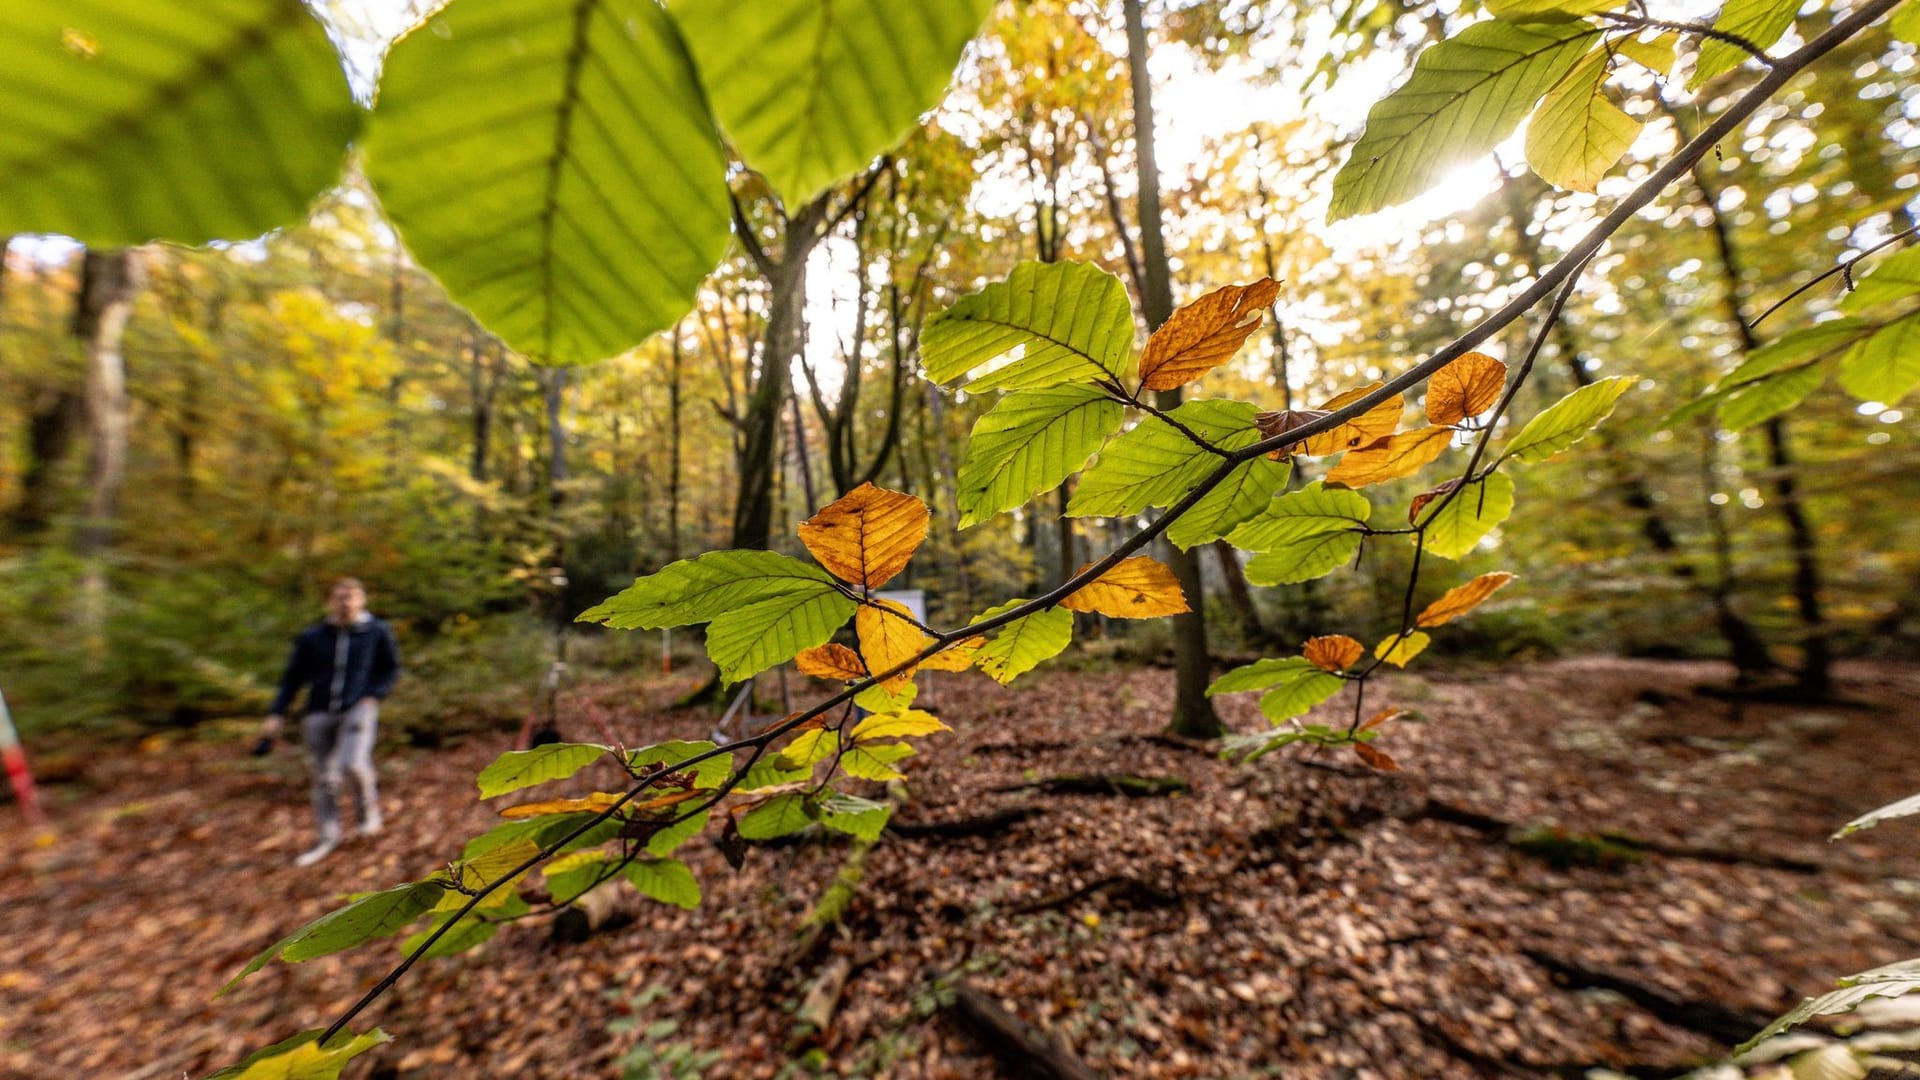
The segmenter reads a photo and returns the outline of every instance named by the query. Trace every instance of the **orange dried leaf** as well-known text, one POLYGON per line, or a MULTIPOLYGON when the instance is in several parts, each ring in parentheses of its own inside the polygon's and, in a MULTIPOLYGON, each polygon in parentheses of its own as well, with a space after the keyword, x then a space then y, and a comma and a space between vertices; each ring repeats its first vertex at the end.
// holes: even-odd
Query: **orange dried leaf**
POLYGON ((1348 453, 1325 477, 1325 483, 1358 488, 1409 476, 1438 458, 1451 444, 1453 430, 1445 427, 1425 427, 1394 435, 1373 445, 1348 453))
POLYGON ((1317 666, 1329 672, 1338 672, 1352 665, 1365 655, 1364 644, 1348 635, 1326 635, 1310 638, 1303 644, 1302 655, 1317 666))
MULTIPOLYGON (((897 603, 884 600, 872 600, 859 607, 855 616, 855 624, 860 646, 860 654, 870 672, 878 675, 914 658, 932 639, 912 623, 909 610, 897 603)), ((891 694, 911 680, 914 668, 909 669, 882 680, 881 685, 891 694)))
POLYGON ((1362 724, 1359 730, 1364 731, 1378 727, 1405 714, 1405 710, 1390 708, 1379 711, 1362 724))
POLYGON ((1505 387, 1507 368, 1502 361, 1478 352, 1470 352, 1449 363, 1433 376, 1429 383, 1425 406, 1427 419, 1434 425, 1452 425, 1485 412, 1496 404, 1505 387))
POLYGON ((1471 611, 1516 577, 1513 573, 1501 571, 1484 574, 1450 590, 1424 608, 1415 619, 1418 626, 1425 627, 1437 627, 1471 611))
POLYGON ((848 583, 876 589, 903 569, 927 535, 930 515, 926 504, 915 496, 865 483, 827 506, 799 526, 799 534, 806 547, 825 568, 848 583))
MULTIPOLYGON (((1394 434, 1398 429, 1404 407, 1404 396, 1396 394, 1351 420, 1288 449, 1295 453, 1307 456, 1327 456, 1371 445, 1394 434)), ((1317 412, 1329 413, 1347 406, 1382 388, 1383 383, 1375 382, 1343 392, 1316 407, 1317 412)))
POLYGON ((1368 766, 1377 771, 1387 772, 1400 771, 1400 767, 1391 756, 1369 744, 1363 743, 1354 743, 1353 748, 1357 756, 1368 766))
MULTIPOLYGON (((1060 602, 1060 606, 1072 611, 1097 613, 1120 618, 1147 618, 1184 613, 1190 610, 1183 591, 1170 569, 1152 557, 1136 556, 1123 560, 1094 580, 1060 602)), ((1076 575, 1087 570, 1089 564, 1076 571, 1076 575)))
POLYGON ((608 809, 621 799, 623 793, 607 792, 596 792, 583 797, 551 800, 523 804, 503 809, 500 816, 509 819, 520 819, 562 813, 585 811, 597 813, 608 809))
POLYGON ((957 672, 967 670, 972 666, 978 649, 985 644, 987 639, 984 635, 979 635, 957 643, 927 659, 919 665, 922 670, 957 672))
POLYGON ((1139 368, 1145 390, 1169 390, 1193 381, 1232 358, 1244 344, 1247 337, 1262 324, 1263 311, 1273 303, 1280 285, 1272 279, 1264 278, 1250 285, 1229 285, 1204 296, 1176 312, 1150 336, 1139 368))
POLYGON ((803 650, 795 656, 795 664, 802 674, 823 678, 845 681, 854 681, 866 678, 867 672, 858 654, 848 647, 835 643, 823 645, 803 650))
POLYGON ((1460 486, 1462 482, 1460 478, 1456 477, 1414 497, 1409 507, 1408 518, 1409 524, 1419 524, 1419 514, 1433 500, 1448 494, 1460 486))

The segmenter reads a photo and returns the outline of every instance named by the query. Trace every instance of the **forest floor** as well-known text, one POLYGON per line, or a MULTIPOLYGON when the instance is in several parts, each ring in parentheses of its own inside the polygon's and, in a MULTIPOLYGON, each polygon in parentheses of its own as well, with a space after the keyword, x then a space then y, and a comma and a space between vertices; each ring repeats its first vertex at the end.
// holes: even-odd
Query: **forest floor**
MULTIPOLYGON (((1144 1077, 1577 1075, 1591 1065, 1656 1076, 1724 1055, 1726 1043, 1839 976, 1920 953, 1920 844, 1896 822, 1835 845, 1824 838, 1852 816, 1920 789, 1920 666, 1853 666, 1843 672, 1844 704, 1734 703, 1707 691, 1727 677, 1718 665, 1587 659, 1434 678, 1395 675, 1378 699, 1418 711, 1381 740, 1404 771, 1374 774, 1349 755, 1282 752, 1245 768, 1157 736, 1172 675, 1160 670, 1050 672, 1008 691, 975 676, 940 676, 935 703, 953 728, 906 764, 910 799, 895 817, 918 824, 1030 809, 985 837, 886 836, 865 861, 865 880, 838 931, 794 963, 795 926, 847 858, 843 836, 753 850, 736 873, 704 839, 683 849, 707 895, 696 913, 635 901, 635 920, 570 945, 552 942, 544 917, 513 925, 475 953, 422 965, 367 1016, 395 1037, 348 1074, 418 1078, 621 1076, 619 1060, 643 1042, 657 1074, 703 1050, 724 1055, 706 1077, 995 1077, 1000 1068, 942 977, 955 976, 1103 1074, 1144 1077), (1178 776, 1190 787, 1170 797, 1040 793, 1029 785, 1063 774, 1178 776), (795 1023, 802 999, 818 1007, 845 976, 824 1032, 795 1023), (1640 848, 1579 841, 1601 831, 1632 837, 1640 848)), ((292 750, 250 760, 240 734, 149 742, 90 759, 80 780, 52 789, 59 839, 36 846, 11 817, 0 840, 0 1076, 193 1077, 340 1012, 398 958, 396 940, 299 965, 272 965, 217 1003, 211 994, 259 949, 334 906, 340 894, 424 876, 495 820, 496 806, 476 802, 472 778, 512 737, 483 734, 441 750, 388 748, 379 764, 390 830, 305 871, 290 864, 310 839, 304 765, 292 750)), ((686 678, 585 686, 629 745, 706 735, 712 714, 669 707, 686 678)), ((1249 695, 1223 702, 1229 724, 1246 731, 1261 724, 1249 695)))

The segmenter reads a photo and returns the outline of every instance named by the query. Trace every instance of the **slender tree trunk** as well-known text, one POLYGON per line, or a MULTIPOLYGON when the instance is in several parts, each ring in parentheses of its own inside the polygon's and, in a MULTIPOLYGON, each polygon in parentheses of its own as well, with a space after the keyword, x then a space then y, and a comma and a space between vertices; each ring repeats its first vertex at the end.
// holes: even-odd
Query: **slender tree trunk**
POLYGON ((83 257, 82 281, 72 329, 86 356, 85 407, 88 437, 88 490, 83 521, 77 536, 77 551, 84 563, 79 619, 91 663, 104 663, 107 595, 105 557, 117 530, 120 497, 127 469, 129 406, 122 344, 141 274, 137 255, 130 251, 101 252, 88 250, 83 257))
POLYGON ((765 549, 772 543, 773 495, 782 412, 790 386, 793 360, 802 347, 807 258, 822 236, 821 224, 826 220, 826 195, 805 206, 787 222, 786 249, 770 274, 771 298, 759 372, 742 421, 743 441, 731 547, 765 549))
MULTIPOLYGON (((1158 175, 1154 155, 1154 124, 1145 29, 1140 0, 1124 0, 1138 170, 1144 305, 1149 329, 1157 329, 1173 312, 1169 264, 1162 235, 1158 175)), ((1205 621, 1205 603, 1197 554, 1168 545, 1168 563, 1187 597, 1191 612, 1172 617, 1176 665, 1175 701, 1169 731, 1189 738, 1216 738, 1225 731, 1205 692, 1211 676, 1205 621)), ((1168 410, 1180 404, 1181 394, 1178 389, 1158 393, 1157 405, 1168 410)))
POLYGON ((1243 642, 1251 646, 1269 640, 1269 634, 1260 617, 1236 549, 1223 539, 1215 542, 1213 546, 1220 564, 1228 598, 1240 617, 1243 642))
POLYGON ((682 477, 682 408, 683 348, 680 325, 673 328, 670 358, 671 363, 669 383, 669 457, 668 480, 668 561, 679 561, 681 548, 680 509, 682 477))

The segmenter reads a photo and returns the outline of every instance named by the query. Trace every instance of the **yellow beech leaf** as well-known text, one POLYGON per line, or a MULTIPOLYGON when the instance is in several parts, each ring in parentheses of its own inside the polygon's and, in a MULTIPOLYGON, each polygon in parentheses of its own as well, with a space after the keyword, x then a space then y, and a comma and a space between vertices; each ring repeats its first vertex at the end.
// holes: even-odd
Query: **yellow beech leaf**
MULTIPOLYGON (((900 604, 884 600, 871 600, 857 608, 855 620, 861 655, 869 671, 877 675, 886 672, 917 655, 932 640, 910 621, 910 612, 900 604)), ((911 680, 914 668, 909 668, 881 681, 881 685, 891 693, 911 680)))
POLYGON ((1326 484, 1341 484, 1351 489, 1385 482, 1411 475, 1440 456, 1451 444, 1453 428, 1431 426, 1393 435, 1381 442, 1347 453, 1324 478, 1326 484))
POLYGON ((1373 654, 1383 662, 1402 668, 1423 651, 1430 643, 1430 636, 1422 631, 1414 630, 1402 635, 1391 636, 1377 644, 1373 654))
POLYGON ((922 670, 956 672, 968 670, 973 664, 978 650, 987 640, 984 635, 979 635, 957 643, 927 659, 919 665, 922 670))
POLYGON ((827 506, 799 526, 799 534, 806 547, 825 568, 848 583, 876 589, 904 568, 928 533, 930 515, 926 503, 914 496, 865 483, 827 506))
MULTIPOLYGON (((1125 559, 1059 603, 1061 607, 1072 611, 1097 613, 1120 618, 1147 618, 1184 613, 1190 609, 1181 587, 1169 568, 1151 557, 1137 556, 1125 559)), ((1076 574, 1086 571, 1090 563, 1077 570, 1076 574)))
POLYGON ((1512 573, 1501 571, 1484 574, 1450 590, 1424 608, 1416 618, 1416 625, 1423 627, 1437 627, 1469 612, 1517 576, 1512 573))
POLYGON ((1496 405, 1505 386, 1507 367, 1502 361, 1478 352, 1469 352, 1448 364, 1433 376, 1428 385, 1425 407, 1426 417, 1434 425, 1452 425, 1485 412, 1496 405))
POLYGON ((1268 277, 1249 285, 1229 285, 1204 296, 1176 312, 1150 336, 1141 361, 1140 372, 1145 390, 1168 390, 1189 383, 1231 359, 1252 332, 1261 325, 1264 309, 1273 304, 1280 285, 1268 277))
POLYGON ((823 645, 803 650, 795 656, 795 664, 800 672, 810 676, 847 681, 857 681, 865 678, 867 674, 858 654, 848 647, 835 643, 823 645))
POLYGON ((1357 756, 1367 765, 1374 770, 1386 772, 1399 771, 1400 767, 1391 756, 1367 743, 1354 743, 1353 748, 1357 756))
POLYGON ((596 792, 584 797, 552 800, 523 804, 501 810, 501 817, 512 819, 535 817, 550 814, 584 811, 597 813, 606 810, 620 800, 622 793, 608 792, 596 792))
MULTIPOLYGON (((1288 449, 1294 453, 1306 456, 1326 456, 1369 446, 1394 434, 1398 429, 1404 408, 1404 396, 1396 394, 1357 417, 1288 449)), ((1380 389, 1385 384, 1375 382, 1345 391, 1317 406, 1314 411, 1324 414, 1343 408, 1380 389)))
POLYGON ((850 733, 851 740, 858 742, 882 738, 897 738, 921 736, 952 730, 931 713, 915 709, 909 709, 899 713, 889 714, 878 714, 867 717, 854 727, 850 733))
POLYGON ((808 767, 832 755, 839 746, 837 732, 823 728, 814 728, 802 731, 780 752, 788 766, 794 768, 808 767))
POLYGON ((1327 635, 1312 637, 1303 644, 1302 655, 1317 666, 1329 672, 1338 672, 1352 665, 1365 655, 1365 648, 1361 642, 1347 635, 1327 635))

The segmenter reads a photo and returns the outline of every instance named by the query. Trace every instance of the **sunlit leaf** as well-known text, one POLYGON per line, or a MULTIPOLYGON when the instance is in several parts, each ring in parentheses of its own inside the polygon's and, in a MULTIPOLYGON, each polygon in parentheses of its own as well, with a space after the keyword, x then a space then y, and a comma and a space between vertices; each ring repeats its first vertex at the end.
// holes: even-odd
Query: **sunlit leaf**
POLYGON ((1435 460, 1450 447, 1454 431, 1449 427, 1429 426, 1410 431, 1398 433, 1376 444, 1348 452, 1326 475, 1324 482, 1356 488, 1387 482, 1412 475, 1435 460))
POLYGON ((291 964, 338 952, 395 933, 435 907, 448 887, 445 882, 431 880, 409 883, 361 897, 290 934, 259 954, 215 996, 225 995, 246 978, 276 958, 291 964))
MULTIPOLYGON (((1000 628, 978 652, 976 662, 979 669, 1002 684, 1006 684, 1065 649, 1072 639, 1073 614, 1063 608, 1054 607, 1024 616, 1000 628)), ((1013 609, 1027 601, 1013 600, 984 612, 972 621, 976 623, 1013 609)))
POLYGON ((258 1051, 236 1064, 211 1074, 204 1080, 337 1080, 344 1066, 354 1057, 392 1040, 386 1033, 378 1029, 362 1034, 343 1031, 324 1045, 319 1040, 325 1029, 313 1029, 258 1051))
POLYGON ((1490 14, 1507 21, 1529 23, 1571 20, 1621 6, 1621 0, 1488 0, 1486 7, 1490 14))
POLYGON ((795 658, 796 667, 803 674, 816 677, 846 681, 857 681, 865 678, 867 673, 858 653, 846 646, 835 643, 828 644, 800 651, 795 658))
POLYGON ((1431 640, 1429 635, 1417 630, 1383 639, 1375 648, 1374 655, 1383 662, 1402 669, 1427 648, 1431 640))
MULTIPOLYGON (((1173 422, 1150 415, 1105 445, 1094 464, 1084 472, 1068 504, 1068 516, 1125 516, 1139 513, 1150 507, 1167 507, 1180 500, 1223 463, 1223 458, 1195 442, 1188 432, 1225 451, 1250 445, 1259 438, 1253 422, 1255 407, 1249 403, 1220 399, 1199 399, 1184 403, 1167 413, 1173 422)), ((1235 468, 1235 475, 1251 471, 1247 462, 1235 468)), ((1207 513, 1218 517, 1218 505, 1207 513)))
MULTIPOLYGON (((889 672, 913 659, 933 640, 911 621, 911 613, 902 605, 888 600, 873 600, 860 606, 854 618, 862 657, 868 669, 876 675, 889 672)), ((883 686, 895 690, 912 678, 914 668, 909 667, 881 681, 883 686)))
MULTIPOLYGON (((1802 4, 1802 0, 1725 0, 1713 25, 1714 29, 1735 35, 1763 50, 1777 42, 1791 25, 1802 4)), ((1701 42, 1700 51, 1689 87, 1696 88, 1708 80, 1734 68, 1749 59, 1749 54, 1740 47, 1725 41, 1706 39, 1701 42)))
POLYGON ((1497 571, 1480 575, 1466 583, 1451 589, 1425 607, 1416 617, 1416 625, 1425 628, 1437 627, 1468 613, 1517 577, 1509 572, 1497 571))
POLYGON ((1888 25, 1893 36, 1911 45, 1920 46, 1920 5, 1903 4, 1892 13, 1888 25))
POLYGON ((1099 388, 1080 383, 1007 394, 975 424, 958 474, 956 495, 964 528, 1026 503, 1035 493, 1053 488, 1081 468, 1123 421, 1125 408, 1099 388))
POLYGON ((733 756, 731 752, 716 753, 717 745, 709 740, 669 740, 635 750, 629 755, 628 764, 636 770, 643 771, 656 764, 669 767, 669 771, 679 772, 692 771, 696 788, 710 789, 720 785, 731 775, 733 756), (702 755, 708 755, 692 765, 683 767, 682 763, 702 755))
POLYGON ((1260 708, 1269 721, 1276 724, 1301 716, 1339 692, 1346 682, 1338 676, 1316 669, 1281 683, 1266 692, 1260 699, 1260 708))
POLYGON ((925 502, 913 495, 865 483, 823 508, 798 527, 801 541, 820 563, 842 580, 866 588, 878 588, 904 569, 928 533, 930 514, 925 502))
POLYGON ((1651 73, 1664 76, 1671 72, 1677 60, 1677 34, 1669 32, 1644 41, 1637 37, 1621 39, 1611 44, 1614 51, 1647 69, 1651 73))
POLYGON ((1264 690, 1312 673, 1319 669, 1317 664, 1303 656, 1263 659, 1228 671, 1213 682, 1207 689, 1207 696, 1255 690, 1264 690))
POLYGON ((654 0, 602 0, 558 5, 544 0, 458 0, 394 43, 383 63, 377 105, 365 141, 366 173, 412 255, 444 285, 449 295, 517 351, 555 365, 588 363, 628 351, 690 311, 697 287, 718 262, 731 237, 726 158, 702 88, 671 18, 654 0))
POLYGON ((920 670, 954 672, 965 671, 973 666, 980 648, 988 640, 983 636, 977 636, 956 643, 935 654, 920 664, 920 670))
POLYGON ((1268 277, 1249 285, 1229 285, 1213 291, 1176 312, 1151 335, 1139 366, 1144 390, 1169 390, 1193 381, 1231 359, 1262 322, 1264 310, 1274 303, 1280 285, 1268 277))
POLYGON ((1838 364, 1837 373, 1840 386, 1858 399, 1890 405, 1898 403, 1920 384, 1920 314, 1911 314, 1884 325, 1847 352, 1838 364))
MULTIPOLYGON (((1285 448, 1286 452, 1306 456, 1327 456, 1371 445, 1391 436, 1397 431, 1405 408, 1404 395, 1396 393, 1348 421, 1320 434, 1309 437, 1298 444, 1285 448)), ((1319 414, 1328 414, 1346 407, 1381 389, 1385 384, 1376 382, 1344 391, 1320 404, 1313 412, 1319 414)), ((1279 434, 1277 421, 1270 425, 1276 427, 1274 434, 1279 434)))
POLYGON ((312 9, 297 0, 154 0, 81 4, 39 0, 6 4, 0 14, 0 113, 11 120, 0 162, 0 234, 61 233, 99 247, 123 247, 161 238, 186 244, 245 239, 304 220, 310 203, 337 179, 362 115, 351 96, 341 60, 312 9))
POLYGON ((780 758, 787 766, 799 768, 811 766, 834 755, 839 747, 839 737, 836 731, 823 727, 814 727, 798 732, 789 744, 781 751, 780 758))
POLYGON ((1839 306, 1842 311, 1857 314, 1883 303, 1920 297, 1920 245, 1883 257, 1871 270, 1859 276, 1852 289, 1841 301, 1839 306))
POLYGON ((1728 431, 1740 431, 1792 409, 1806 399, 1824 382, 1827 372, 1824 365, 1810 365, 1788 370, 1747 383, 1734 390, 1721 402, 1718 412, 1719 424, 1728 431))
POLYGON ((570 777, 603 756, 612 752, 610 747, 597 744, 553 743, 526 750, 507 751, 480 772, 477 781, 481 798, 490 798, 527 787, 570 777))
POLYGON ((1318 481, 1272 500, 1263 513, 1236 528, 1227 538, 1235 546, 1256 553, 1244 570, 1249 581, 1261 585, 1291 584, 1325 575, 1350 559, 1360 546, 1371 507, 1364 496, 1346 489, 1328 488, 1318 481))
POLYGON ((1317 667, 1330 672, 1338 672, 1359 661, 1365 654, 1365 649, 1361 642, 1347 635, 1324 635, 1308 639, 1302 646, 1302 656, 1317 667))
POLYGON ((937 105, 968 41, 976 34, 992 5, 990 0, 917 0, 909 6, 882 0, 753 0, 750 19, 736 0, 675 0, 669 8, 697 62, 714 111, 745 163, 765 177, 791 212, 831 184, 863 168, 914 130, 921 116, 937 105))
POLYGON ((1505 387, 1507 368, 1504 362, 1482 353, 1469 352, 1446 365, 1428 381, 1424 409, 1430 424, 1441 426, 1453 425, 1486 412, 1496 404, 1505 387))
POLYGON ((1603 85, 1610 70, 1611 53, 1603 48, 1590 53, 1566 78, 1547 93, 1528 125, 1524 147, 1526 159, 1536 173, 1551 184, 1573 191, 1592 192, 1637 139, 1642 125, 1608 98, 1603 85))
POLYGON ((1611 413, 1617 400, 1635 382, 1632 376, 1614 376, 1583 386, 1533 417, 1508 443, 1502 456, 1523 462, 1542 461, 1578 442, 1611 413))
MULTIPOLYGON (((1059 606, 1072 611, 1097 613, 1117 618, 1148 618, 1178 614, 1191 610, 1178 580, 1165 564, 1147 556, 1135 556, 1123 560, 1063 600, 1059 606)), ((1075 575, 1085 572, 1092 564, 1087 564, 1075 571, 1075 575)))
POLYGON ((1513 481, 1502 471, 1468 485, 1443 507, 1429 513, 1425 519, 1424 551, 1447 558, 1458 558, 1465 555, 1511 514, 1515 502, 1513 481))
POLYGON ((1337 220, 1386 208, 1421 194, 1451 169, 1482 157, 1513 132, 1542 96, 1572 69, 1600 31, 1580 21, 1519 24, 1495 20, 1477 23, 1421 52, 1409 80, 1371 108, 1362 134, 1335 180, 1329 220, 1337 220))
POLYGON ((930 713, 920 710, 908 710, 900 713, 869 716, 860 721, 849 733, 849 737, 854 743, 883 738, 896 738, 918 737, 952 730, 947 725, 930 713))
POLYGON ((975 377, 967 389, 976 393, 992 389, 1034 389, 1066 383, 1124 378, 1136 329, 1126 288, 1119 279, 1090 263, 1022 263, 1005 279, 960 300, 928 323, 921 341, 921 356, 928 378, 944 385, 997 360, 1007 362, 975 377))

